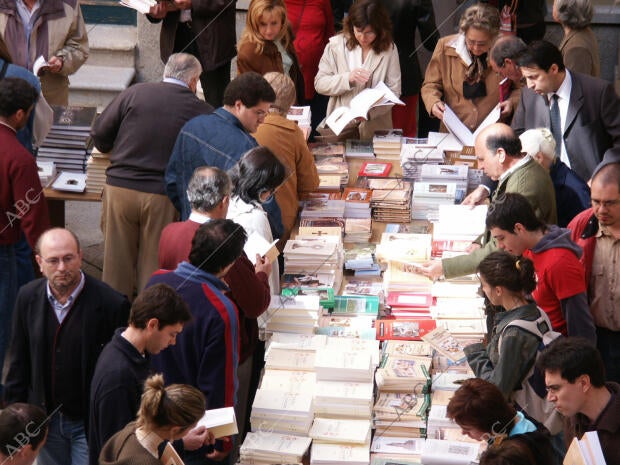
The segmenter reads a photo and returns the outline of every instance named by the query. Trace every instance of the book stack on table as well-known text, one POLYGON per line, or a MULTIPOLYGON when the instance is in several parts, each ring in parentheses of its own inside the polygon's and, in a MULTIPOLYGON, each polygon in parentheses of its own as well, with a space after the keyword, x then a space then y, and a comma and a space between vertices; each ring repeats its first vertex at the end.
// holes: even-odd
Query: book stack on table
POLYGON ((409 223, 411 219, 412 198, 411 191, 412 186, 410 182, 403 181, 395 178, 386 178, 384 179, 368 179, 368 188, 372 190, 371 205, 374 220, 389 223, 409 223))
POLYGON ((41 161, 49 161, 55 163, 57 171, 65 171, 86 173, 87 160, 92 150, 92 142, 90 138, 90 130, 96 116, 96 107, 60 106, 53 106, 54 120, 50 131, 38 150, 37 159, 41 161))

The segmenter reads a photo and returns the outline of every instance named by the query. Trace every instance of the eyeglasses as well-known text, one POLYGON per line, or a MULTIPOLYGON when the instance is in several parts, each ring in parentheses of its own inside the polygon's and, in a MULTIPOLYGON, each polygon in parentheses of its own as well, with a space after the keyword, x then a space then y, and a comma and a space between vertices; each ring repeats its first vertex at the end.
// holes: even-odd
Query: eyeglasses
MULTIPOLYGON (((465 41, 467 45, 469 48, 478 47, 483 48, 488 46, 489 45, 489 41, 479 41, 471 40, 466 38, 465 41)), ((501 68, 504 64, 502 63, 501 68)))
POLYGON ((55 267, 59 266, 60 262, 61 262, 66 265, 67 265, 73 262, 77 257, 76 255, 67 255, 61 258, 57 257, 43 258, 42 256, 42 259, 45 263, 53 267, 55 267))
POLYGON ((376 32, 373 30, 365 31, 358 29, 354 27, 354 34, 357 35, 361 36, 366 37, 376 36, 376 32))
POLYGON ((602 201, 594 199, 590 199, 593 207, 602 208, 611 208, 619 204, 620 203, 620 199, 602 201))

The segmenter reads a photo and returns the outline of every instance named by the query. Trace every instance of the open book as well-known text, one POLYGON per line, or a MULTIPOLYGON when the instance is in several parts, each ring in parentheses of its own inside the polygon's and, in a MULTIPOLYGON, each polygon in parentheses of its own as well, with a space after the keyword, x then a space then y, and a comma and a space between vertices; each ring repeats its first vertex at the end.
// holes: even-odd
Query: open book
POLYGON ((580 440, 574 437, 568 450, 562 465, 605 465, 606 463, 601 447, 597 431, 590 431, 585 433, 580 440))
POLYGON ((400 105, 405 105, 382 81, 374 87, 365 89, 352 99, 348 107, 344 106, 336 108, 327 118, 325 122, 332 129, 336 135, 339 135, 342 131, 350 122, 356 118, 360 118, 367 119, 368 112, 372 108, 378 106, 399 104, 400 105))
POLYGON ((245 252, 252 264, 256 265, 256 254, 262 257, 268 258, 272 263, 277 259, 279 252, 276 246, 278 241, 277 239, 270 243, 262 236, 256 232, 252 232, 247 239, 244 249, 245 252))
POLYGON ((118 2, 124 6, 134 9, 139 12, 144 14, 148 14, 151 8, 157 4, 157 0, 121 0, 118 2))
POLYGON ((483 129, 499 120, 500 116, 500 109, 499 104, 494 108, 480 124, 476 130, 472 133, 462 122, 450 107, 446 103, 443 119, 443 123, 452 134, 465 146, 474 146, 474 143, 477 136, 483 129))

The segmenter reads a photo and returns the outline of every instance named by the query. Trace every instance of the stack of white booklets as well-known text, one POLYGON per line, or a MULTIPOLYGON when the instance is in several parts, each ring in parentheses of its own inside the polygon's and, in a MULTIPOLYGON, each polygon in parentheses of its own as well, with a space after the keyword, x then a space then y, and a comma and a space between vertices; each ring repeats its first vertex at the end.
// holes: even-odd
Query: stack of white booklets
POLYGON ((411 460, 418 463, 424 447, 425 440, 421 438, 395 437, 379 435, 375 435, 371 445, 371 452, 374 456, 386 458, 387 457, 391 458, 393 462, 399 463, 400 460, 411 460))
POLYGON ((421 172, 421 166, 424 164, 437 164, 444 163, 444 157, 443 150, 430 144, 428 139, 423 139, 409 138, 405 137, 402 140, 400 159, 403 176, 404 177, 415 181, 419 179, 421 172))
POLYGON ((388 130, 376 130, 373 139, 373 147, 376 157, 381 159, 400 160, 401 146, 403 135, 403 131, 400 129, 392 129, 388 130))
POLYGON ((431 182, 419 181, 414 184, 412 202, 412 219, 416 220, 437 220, 439 212, 439 205, 452 205, 456 203, 459 196, 463 199, 465 192, 460 186, 458 182, 451 181, 431 182))
POLYGON ((373 365, 373 357, 372 353, 364 351, 357 352, 349 351, 336 351, 326 348, 316 350, 315 369, 317 376, 317 380, 336 381, 363 382, 372 382, 375 365, 373 365))
POLYGON ((310 438, 288 434, 284 434, 265 431, 248 433, 240 449, 240 464, 245 465, 299 464, 308 450, 311 442, 310 438))
POLYGON ((421 463, 424 465, 469 465, 477 462, 478 457, 480 450, 480 443, 427 439, 424 445, 421 456, 421 463))
POLYGON ((367 445, 336 444, 322 443, 315 442, 312 446, 310 464, 313 465, 368 465, 370 461, 370 453, 367 445))
POLYGON ((466 165, 447 165, 425 164, 421 166, 420 181, 425 182, 440 182, 451 181, 457 183, 458 197, 464 196, 467 190, 468 180, 468 175, 469 167, 466 165))
POLYGON ((345 444, 358 444, 367 448, 370 444, 371 428, 371 423, 369 420, 353 419, 338 419, 316 418, 313 423, 309 435, 316 443, 345 444))
POLYGON ((335 185, 336 189, 340 189, 342 187, 347 185, 349 178, 348 164, 344 161, 343 157, 326 157, 316 161, 315 163, 319 176, 327 175, 330 176, 339 176, 339 184, 335 185))
POLYGON ((306 350, 296 350, 280 348, 274 348, 270 350, 268 355, 265 360, 265 368, 275 370, 304 371, 314 371, 315 367, 315 352, 306 350))
POLYGON ((100 152, 94 147, 91 156, 88 158, 86 168, 86 188, 90 191, 101 191, 106 183, 106 170, 110 165, 109 154, 105 154, 100 152))
POLYGON ((313 334, 318 326, 318 321, 320 314, 320 297, 317 295, 304 295, 290 296, 272 295, 270 304, 267 311, 259 317, 259 326, 264 327, 265 334, 268 335, 274 332, 280 332, 302 334, 313 334))
POLYGON ((312 392, 285 392, 262 388, 257 390, 253 404, 250 419, 252 432, 267 431, 279 432, 286 434, 307 435, 314 419, 313 396, 312 392))

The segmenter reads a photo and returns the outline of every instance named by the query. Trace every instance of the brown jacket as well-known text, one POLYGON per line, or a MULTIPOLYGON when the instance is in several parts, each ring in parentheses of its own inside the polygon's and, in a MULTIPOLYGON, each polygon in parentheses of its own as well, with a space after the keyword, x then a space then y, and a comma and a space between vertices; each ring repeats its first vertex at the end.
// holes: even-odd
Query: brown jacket
POLYGON ((269 114, 254 135, 259 144, 269 147, 281 162, 286 166, 288 174, 286 180, 276 193, 276 199, 282 213, 282 221, 284 228, 283 240, 288 239, 295 222, 299 206, 299 193, 313 191, 318 187, 319 180, 313 157, 308 147, 302 132, 294 121, 289 120, 279 114, 269 114))
POLYGON ((596 37, 591 28, 587 28, 578 30, 572 30, 565 34, 559 47, 563 57, 564 65, 572 71, 577 72, 595 77, 600 77, 600 64, 599 47, 596 37))
POLYGON ((437 45, 427 68, 424 82, 421 89, 421 95, 429 115, 435 102, 443 101, 450 107, 464 124, 473 132, 490 112, 499 102, 499 79, 489 65, 485 71, 486 96, 470 100, 463 97, 463 85, 468 64, 465 60, 463 54, 459 54, 458 47, 460 43, 464 46, 462 35, 457 34, 448 36, 440 39, 437 45))
MULTIPOLYGON (((283 65, 281 55, 276 45, 271 41, 265 41, 263 52, 260 54, 256 52, 256 44, 248 42, 241 42, 238 47, 237 68, 237 73, 240 74, 250 71, 254 71, 262 75, 271 72, 278 72, 283 73, 283 65)), ((303 76, 301 72, 297 56, 292 41, 290 45, 286 50, 293 62, 289 72, 289 75, 295 84, 297 100, 295 101, 299 105, 303 105, 305 92, 303 76)))
POLYGON ((136 422, 131 422, 123 429, 110 438, 103 447, 99 456, 99 465, 162 465, 162 462, 156 458, 139 443, 135 433, 136 429, 136 422))

